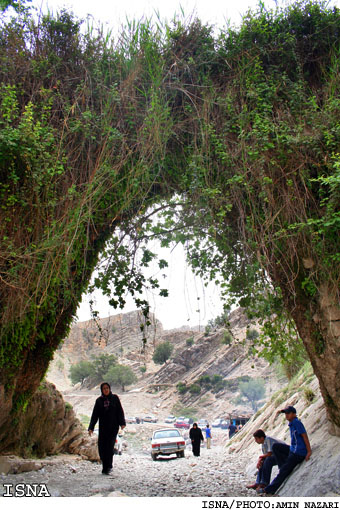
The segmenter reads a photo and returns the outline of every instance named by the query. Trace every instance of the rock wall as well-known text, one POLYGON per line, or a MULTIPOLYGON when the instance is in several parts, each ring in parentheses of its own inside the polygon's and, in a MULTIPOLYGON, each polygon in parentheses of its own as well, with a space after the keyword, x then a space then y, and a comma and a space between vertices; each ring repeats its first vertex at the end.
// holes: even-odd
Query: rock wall
POLYGON ((1 451, 28 457, 32 456, 39 457, 55 453, 72 451, 72 447, 82 442, 83 434, 83 428, 70 405, 64 402, 62 395, 53 384, 44 382, 32 398, 27 407, 21 414, 16 425, 12 430, 8 432, 1 448, 1 451))

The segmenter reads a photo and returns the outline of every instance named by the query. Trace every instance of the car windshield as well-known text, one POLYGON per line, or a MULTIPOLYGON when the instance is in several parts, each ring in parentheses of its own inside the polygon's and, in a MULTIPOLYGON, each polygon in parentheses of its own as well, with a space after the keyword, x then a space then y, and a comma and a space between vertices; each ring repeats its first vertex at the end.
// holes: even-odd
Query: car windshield
POLYGON ((159 431, 154 433, 154 439, 166 438, 177 437, 181 437, 179 432, 176 430, 162 430, 164 431, 159 431))

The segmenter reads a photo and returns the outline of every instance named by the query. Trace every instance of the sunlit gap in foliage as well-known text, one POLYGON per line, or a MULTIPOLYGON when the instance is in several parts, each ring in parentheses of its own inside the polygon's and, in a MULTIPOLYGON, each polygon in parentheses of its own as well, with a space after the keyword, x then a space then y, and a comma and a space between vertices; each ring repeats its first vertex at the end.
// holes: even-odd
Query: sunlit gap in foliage
POLYGON ((211 282, 204 274, 195 271, 195 261, 190 258, 193 242, 178 216, 182 207, 180 197, 175 197, 170 201, 157 204, 118 230, 106 245, 91 281, 89 292, 83 299, 83 303, 78 312, 81 321, 89 316, 89 306, 85 303, 89 300, 93 318, 102 317, 104 312, 110 315, 118 310, 125 312, 140 309, 145 325, 149 326, 147 316, 151 310, 167 329, 186 325, 203 327, 209 320, 218 316, 223 307, 221 280, 220 276, 211 282))

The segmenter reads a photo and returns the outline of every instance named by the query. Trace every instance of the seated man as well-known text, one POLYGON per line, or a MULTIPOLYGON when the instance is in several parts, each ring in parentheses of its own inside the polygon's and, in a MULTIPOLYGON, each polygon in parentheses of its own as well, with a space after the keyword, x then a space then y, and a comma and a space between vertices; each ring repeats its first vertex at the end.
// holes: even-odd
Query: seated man
POLYGON ((279 473, 273 481, 263 489, 259 489, 259 494, 274 494, 283 482, 286 479, 296 466, 305 460, 308 461, 312 452, 307 434, 304 426, 300 420, 296 417, 296 408, 289 406, 278 413, 284 413, 289 424, 291 439, 291 446, 277 443, 273 445, 273 453, 277 460, 279 468, 279 473))
POLYGON ((262 445, 262 455, 260 455, 258 459, 257 466, 258 471, 257 478, 255 483, 247 486, 247 488, 257 490, 266 487, 270 482, 272 467, 277 464, 277 460, 272 453, 272 448, 275 443, 286 444, 281 441, 272 437, 266 435, 262 429, 258 429, 253 435, 256 443, 262 445))

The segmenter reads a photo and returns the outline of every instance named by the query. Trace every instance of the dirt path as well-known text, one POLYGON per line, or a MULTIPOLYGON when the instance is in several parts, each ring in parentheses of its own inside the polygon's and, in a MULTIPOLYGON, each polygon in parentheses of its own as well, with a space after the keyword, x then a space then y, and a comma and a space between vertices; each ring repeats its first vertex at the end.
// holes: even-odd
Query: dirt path
POLYGON ((4 494, 6 490, 15 490, 11 488, 6 489, 4 484, 44 484, 51 496, 77 497, 112 496, 147 497, 157 496, 178 497, 188 496, 211 497, 248 496, 253 495, 244 487, 248 481, 244 472, 245 460, 234 455, 227 455, 223 447, 218 446, 209 450, 202 448, 200 457, 193 457, 190 447, 186 449, 186 457, 182 459, 166 457, 153 462, 149 453, 135 452, 125 452, 120 456, 115 456, 113 474, 108 476, 101 475, 101 465, 82 460, 78 457, 66 455, 52 459, 40 470, 17 474, 0 475, 0 495, 4 494))

